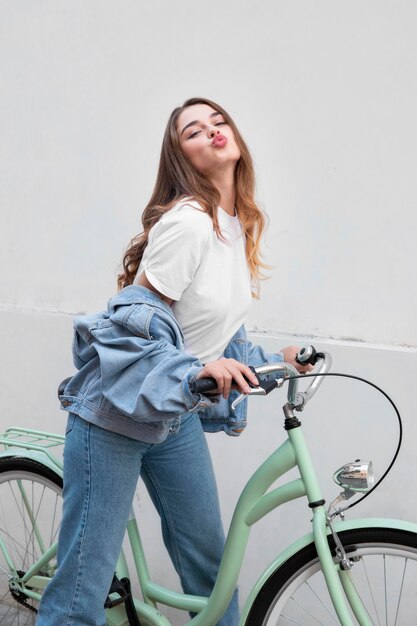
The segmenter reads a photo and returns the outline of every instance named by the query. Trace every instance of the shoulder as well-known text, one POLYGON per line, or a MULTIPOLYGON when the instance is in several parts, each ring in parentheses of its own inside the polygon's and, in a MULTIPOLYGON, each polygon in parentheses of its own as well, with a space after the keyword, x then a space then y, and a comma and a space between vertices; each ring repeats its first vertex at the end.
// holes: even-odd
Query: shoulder
POLYGON ((212 222, 211 218, 197 201, 190 199, 184 199, 176 204, 164 214, 162 220, 175 222, 180 221, 182 222, 189 221, 193 224, 211 224, 212 222))
POLYGON ((169 233, 173 235, 176 233, 195 237, 199 240, 203 239, 208 240, 213 230, 213 225, 210 217, 195 200, 182 200, 169 209, 155 225, 155 235, 159 237, 163 233, 169 233))

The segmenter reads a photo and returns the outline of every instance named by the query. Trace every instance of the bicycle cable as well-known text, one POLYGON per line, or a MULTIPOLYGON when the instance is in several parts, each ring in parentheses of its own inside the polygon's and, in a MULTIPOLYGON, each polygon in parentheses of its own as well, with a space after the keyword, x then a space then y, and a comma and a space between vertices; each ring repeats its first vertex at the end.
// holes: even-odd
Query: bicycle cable
POLYGON ((396 449, 391 461, 383 474, 370 490, 365 493, 356 501, 346 506, 345 511, 352 508, 361 502, 373 492, 382 482, 391 470, 398 456, 401 447, 403 434, 403 429, 401 416, 397 407, 389 395, 382 389, 374 383, 359 376, 333 372, 325 372, 327 373, 303 374, 295 376, 284 376, 285 380, 310 378, 330 376, 348 378, 362 382, 372 387, 381 393, 386 398, 393 408, 398 419, 399 431, 399 437, 396 449))

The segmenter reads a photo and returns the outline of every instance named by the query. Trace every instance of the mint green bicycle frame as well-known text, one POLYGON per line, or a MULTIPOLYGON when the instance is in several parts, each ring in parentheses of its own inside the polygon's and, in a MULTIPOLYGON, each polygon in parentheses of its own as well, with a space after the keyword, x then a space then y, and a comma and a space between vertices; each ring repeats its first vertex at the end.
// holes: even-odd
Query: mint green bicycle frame
MULTIPOLYGON (((248 597, 241 616, 240 625, 244 625, 253 602, 263 584, 274 571, 291 556, 314 540, 324 576, 333 605, 342 626, 353 626, 348 605, 361 626, 372 626, 370 619, 350 580, 349 571, 343 571, 332 556, 327 539, 330 533, 324 504, 319 504, 323 498, 301 427, 296 427, 287 431, 288 438, 267 458, 250 479, 242 492, 235 510, 228 534, 217 580, 210 598, 197 597, 174 592, 153 582, 150 577, 136 519, 133 514, 128 522, 127 529, 134 562, 142 592, 143 600, 134 600, 138 616, 146 625, 159 626, 171 626, 171 622, 158 611, 157 603, 196 613, 195 617, 186 621, 183 625, 202 626, 213 626, 225 612, 237 584, 251 528, 254 524, 280 505, 304 496, 313 507, 308 509, 308 514, 313 514, 312 531, 284 550, 261 576, 248 597), (299 477, 268 491, 275 481, 294 467, 299 468, 299 477)), ((62 476, 62 467, 47 448, 31 444, 23 445, 6 433, 0 440, 8 448, 0 456, 24 456, 39 461, 62 476)), ((21 579, 21 589, 29 596, 40 600, 40 594, 27 590, 25 584, 42 590, 50 579, 38 575, 46 564, 56 556, 55 544, 31 567, 21 579)), ((385 519, 358 519, 347 522, 343 521, 332 524, 336 532, 355 528, 386 527, 417 533, 417 525, 402 521, 385 519)), ((124 626, 128 624, 124 607, 120 605, 106 611, 108 626, 124 626)), ((123 551, 118 560, 116 572, 119 579, 130 576, 123 551)), ((0 547, 9 566, 14 567, 6 546, 0 537, 0 547)), ((56 444, 62 443, 62 438, 42 433, 56 444)), ((30 434, 39 431, 21 431, 30 434)), ((293 388, 288 395, 295 395, 293 388)))

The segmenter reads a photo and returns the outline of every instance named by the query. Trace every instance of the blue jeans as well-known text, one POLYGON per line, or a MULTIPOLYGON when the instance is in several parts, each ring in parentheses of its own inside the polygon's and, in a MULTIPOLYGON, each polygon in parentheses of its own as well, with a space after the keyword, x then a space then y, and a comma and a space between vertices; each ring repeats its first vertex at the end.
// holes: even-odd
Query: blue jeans
MULTIPOLYGON (((74 415, 69 415, 64 455, 64 492, 63 517, 58 546, 58 570, 43 595, 36 626, 105 626, 104 603, 110 587, 121 546, 137 483, 140 474, 160 515, 164 542, 186 593, 209 596, 215 580, 224 545, 224 535, 221 522, 216 485, 206 440, 197 415, 188 414, 183 418, 179 432, 159 444, 148 444, 102 429, 74 415)), ((218 622, 218 626, 237 626, 239 618, 236 592, 224 617, 218 622)))

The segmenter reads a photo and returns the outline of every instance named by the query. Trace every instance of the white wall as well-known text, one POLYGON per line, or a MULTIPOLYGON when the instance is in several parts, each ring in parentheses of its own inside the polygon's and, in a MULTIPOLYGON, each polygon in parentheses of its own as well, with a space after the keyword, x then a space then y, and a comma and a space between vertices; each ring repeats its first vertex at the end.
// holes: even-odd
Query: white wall
POLYGON ((347 2, 296 0, 256 2, 236 0, 207 3, 185 0, 127 1, 34 0, 0 3, 1 125, 0 153, 2 223, 0 303, 7 307, 72 312, 99 308, 114 289, 114 276, 127 240, 139 230, 139 216, 153 185, 163 128, 171 109, 191 95, 202 94, 222 102, 232 112, 253 150, 259 176, 259 195, 271 219, 266 255, 276 272, 265 288, 261 306, 255 308, 250 322, 262 329, 358 339, 392 345, 417 345, 413 254, 416 219, 414 186, 417 140, 415 118, 417 91, 415 76, 417 9, 413 1, 355 0, 347 2))
MULTIPOLYGON (((343 3, 330 0, 237 0, 205 2, 198 0, 111 1, 107 0, 0 0, 0 330, 1 359, 0 426, 13 423, 63 431, 63 415, 56 408, 55 386, 71 369, 70 348, 72 315, 101 309, 113 291, 120 258, 129 238, 139 230, 140 213, 152 190, 164 125, 172 108, 190 96, 201 95, 217 100, 231 112, 247 140, 256 162, 260 200, 270 218, 264 259, 273 266, 272 278, 263 284, 262 299, 255 303, 247 325, 273 347, 314 337, 337 354, 337 370, 360 373, 385 386, 403 408, 407 438, 397 470, 369 506, 387 513, 416 518, 415 500, 406 491, 409 473, 415 474, 412 390, 415 378, 417 349, 415 267, 417 127, 416 44, 417 8, 412 0, 352 0, 343 3)), ((331 413, 319 430, 320 454, 330 466, 334 449, 361 425, 364 434, 352 440, 368 442, 379 455, 394 438, 390 418, 360 392, 360 400, 370 405, 365 422, 357 412, 355 393, 347 394, 353 403, 337 407, 338 388, 329 386, 331 413), (332 419, 342 409, 342 420, 332 419)), ((234 495, 252 467, 271 447, 272 400, 266 400, 266 427, 255 417, 246 434, 237 441, 220 436, 210 439, 222 486, 225 520, 230 517, 229 493, 234 495)), ((256 536, 243 587, 267 555, 260 547, 262 532, 256 536)), ((299 529, 291 513, 276 516, 278 536, 286 526, 299 529)))

